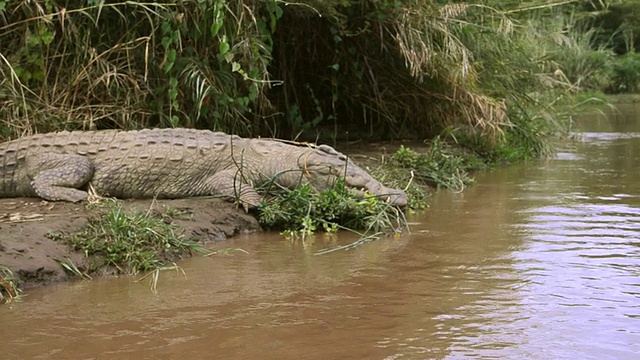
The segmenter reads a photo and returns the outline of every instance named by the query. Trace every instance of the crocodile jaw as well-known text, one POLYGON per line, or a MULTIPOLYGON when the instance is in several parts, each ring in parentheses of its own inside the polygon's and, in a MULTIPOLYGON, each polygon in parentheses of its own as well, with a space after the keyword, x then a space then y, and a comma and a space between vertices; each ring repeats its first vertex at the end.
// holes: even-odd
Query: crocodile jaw
POLYGON ((402 208, 406 207, 408 204, 408 197, 404 191, 399 189, 395 189, 386 187, 379 182, 374 179, 372 183, 371 181, 364 189, 367 193, 372 194, 380 198, 386 202, 392 205, 402 208))
POLYGON ((406 194, 403 190, 390 188, 386 187, 363 170, 349 160, 338 159, 342 162, 335 164, 328 161, 325 156, 324 161, 319 161, 315 163, 308 161, 301 170, 312 187, 317 191, 321 191, 329 188, 334 185, 339 178, 345 178, 345 187, 355 190, 358 195, 363 197, 367 194, 378 197, 390 204, 402 208, 407 206, 409 201, 406 194))

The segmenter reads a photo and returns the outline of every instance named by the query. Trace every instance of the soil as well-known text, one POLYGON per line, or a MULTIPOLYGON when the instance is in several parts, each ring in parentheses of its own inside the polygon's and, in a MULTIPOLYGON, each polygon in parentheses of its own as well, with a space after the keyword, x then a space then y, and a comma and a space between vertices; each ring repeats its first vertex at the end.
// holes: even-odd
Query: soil
MULTIPOLYGON (((0 264, 9 268, 20 280, 21 289, 69 279, 71 279, 55 259, 69 259, 79 266, 85 265, 88 260, 80 253, 73 251, 65 244, 47 237, 48 233, 54 232, 67 234, 77 232, 87 224, 88 220, 96 211, 85 205, 59 202, 47 202, 40 199, 0 199, 0 264)), ((255 217, 232 204, 216 198, 192 198, 171 200, 131 200, 125 202, 126 206, 142 210, 161 209, 165 206, 181 210, 191 215, 186 219, 174 221, 184 229, 186 236, 193 236, 203 243, 223 240, 236 234, 260 231, 260 225, 255 217)))

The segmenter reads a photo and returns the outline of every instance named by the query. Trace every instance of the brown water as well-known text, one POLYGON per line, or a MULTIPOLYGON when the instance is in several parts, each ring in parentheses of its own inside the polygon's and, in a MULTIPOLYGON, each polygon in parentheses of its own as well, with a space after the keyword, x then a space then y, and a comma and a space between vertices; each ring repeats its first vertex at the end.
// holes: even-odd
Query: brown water
POLYGON ((640 359, 640 180, 640 105, 620 107, 623 113, 606 120, 595 115, 580 120, 581 140, 563 145, 557 159, 496 170, 479 176, 477 186, 462 194, 439 193, 429 211, 413 218, 412 234, 396 239, 385 239, 351 250, 315 257, 314 252, 336 243, 353 241, 342 233, 337 240, 321 237, 304 243, 287 241, 276 235, 240 237, 220 246, 241 247, 249 252, 194 259, 180 263, 186 274, 163 273, 156 295, 151 292, 146 282, 136 283, 130 278, 106 279, 57 285, 33 291, 21 302, 0 309, 0 359, 460 359, 464 358, 583 359, 640 359))

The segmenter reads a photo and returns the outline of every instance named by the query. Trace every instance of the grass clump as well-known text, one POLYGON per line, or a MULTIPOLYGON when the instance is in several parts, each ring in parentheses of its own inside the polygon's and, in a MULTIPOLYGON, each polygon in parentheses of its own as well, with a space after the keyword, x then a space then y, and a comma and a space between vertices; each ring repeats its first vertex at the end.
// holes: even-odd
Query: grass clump
POLYGON ((340 229, 352 231, 364 236, 375 234, 379 235, 389 230, 394 233, 401 232, 406 226, 406 222, 401 211, 377 197, 372 195, 359 196, 345 187, 344 179, 340 179, 329 189, 317 193, 307 184, 292 190, 285 190, 275 195, 275 198, 262 204, 259 220, 262 225, 268 228, 286 229, 283 233, 290 237, 305 237, 313 234, 320 230, 331 233, 335 232, 340 229))
POLYGON ((427 152, 421 154, 403 146, 400 147, 392 157, 394 164, 409 171, 414 174, 415 178, 423 183, 436 188, 446 188, 457 192, 462 191, 474 181, 469 172, 469 171, 478 166, 473 160, 464 156, 445 143, 437 136, 432 142, 427 152))
MULTIPOLYGON (((146 271, 153 271, 165 267, 176 259, 194 252, 207 253, 202 247, 184 236, 178 227, 167 218, 152 212, 143 212, 135 210, 125 210, 121 201, 110 201, 97 205, 103 207, 96 216, 90 217, 88 226, 80 232, 63 238, 74 250, 83 252, 87 257, 95 257, 96 261, 87 272, 94 272, 105 267, 114 267, 118 273, 133 274, 146 271)), ((71 273, 78 274, 77 267, 73 266, 71 273)))
POLYGON ((421 153, 403 145, 392 155, 390 160, 371 171, 375 176, 390 186, 398 188, 404 188, 409 198, 409 210, 421 210, 427 207, 427 200, 430 188, 443 188, 458 192, 462 191, 474 182, 472 172, 487 167, 486 163, 476 154, 459 146, 453 146, 445 142, 439 137, 435 137, 426 152, 421 153))
POLYGON ((0 265, 0 304, 4 304, 11 303, 12 301, 20 298, 22 292, 19 288, 19 280, 12 272, 8 267, 0 265))

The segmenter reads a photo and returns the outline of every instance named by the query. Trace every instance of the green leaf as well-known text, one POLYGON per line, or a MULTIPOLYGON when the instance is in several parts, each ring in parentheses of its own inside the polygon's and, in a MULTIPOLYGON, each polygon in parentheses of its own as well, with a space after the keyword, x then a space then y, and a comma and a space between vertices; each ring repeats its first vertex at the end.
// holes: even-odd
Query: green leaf
POLYGON ((167 61, 173 63, 175 63, 176 58, 177 54, 176 50, 174 49, 170 49, 168 52, 167 57, 167 61))
POLYGON ((219 46, 219 52, 221 56, 223 56, 229 51, 230 47, 230 45, 226 42, 221 42, 219 46))
POLYGON ((171 29, 171 24, 168 22, 163 22, 161 26, 161 29, 164 34, 168 33, 171 29))
POLYGON ((177 89, 171 89, 168 91, 169 97, 172 100, 177 99, 178 93, 177 89))
POLYGON ((216 36, 221 28, 223 23, 221 22, 214 22, 211 26, 210 31, 212 36, 216 36))
POLYGON ((34 47, 42 43, 40 37, 29 33, 26 38, 26 40, 27 46, 32 47, 34 47))
POLYGON ((42 33, 41 36, 42 42, 47 46, 51 44, 54 38, 54 34, 47 29, 47 30, 42 33))
POLYGON ((275 4, 274 9, 273 9, 276 15, 276 18, 279 19, 282 17, 283 13, 283 11, 281 7, 277 4, 275 4))
POLYGON ((168 49, 170 46, 172 42, 172 39, 170 37, 164 36, 161 41, 161 45, 162 45, 164 49, 168 49))
POLYGON ((168 73, 173 67, 175 64, 176 54, 176 50, 174 49, 170 49, 167 54, 167 59, 165 63, 164 64, 163 69, 164 73, 168 73))
POLYGON ((253 101, 254 100, 256 100, 258 92, 258 88, 257 84, 253 83, 249 86, 249 99, 253 101))

